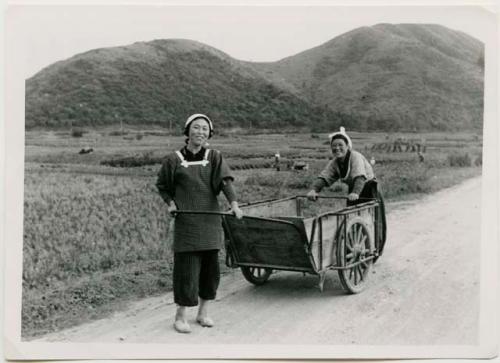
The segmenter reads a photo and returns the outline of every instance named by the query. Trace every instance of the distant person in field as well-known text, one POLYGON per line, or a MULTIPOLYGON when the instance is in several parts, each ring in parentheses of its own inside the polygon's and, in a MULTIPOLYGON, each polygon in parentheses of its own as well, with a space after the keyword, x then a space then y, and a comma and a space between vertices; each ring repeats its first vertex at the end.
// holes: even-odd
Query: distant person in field
POLYGON ((417 152, 417 153, 419 161, 420 162, 424 162, 424 156, 422 152, 420 151, 417 152))
POLYGON ((369 199, 374 199, 378 200, 380 206, 377 212, 376 221, 378 227, 377 248, 381 255, 386 237, 386 229, 385 210, 383 198, 377 186, 377 181, 371 164, 363 155, 352 148, 352 142, 342 126, 339 131, 330 135, 330 145, 333 158, 320 173, 313 183, 312 188, 307 195, 309 200, 317 200, 319 194, 324 187, 327 187, 338 181, 346 184, 348 188, 347 205, 354 205, 365 202, 369 199))
MULTIPOLYGON (((207 140, 212 137, 214 131, 212 122, 208 116, 201 114, 194 114, 187 119, 184 129, 187 144, 182 149, 167 155, 159 172, 156 185, 163 200, 167 203, 169 212, 187 210, 220 212, 217 195, 222 191, 230 204, 232 213, 238 218, 242 218, 242 212, 239 208, 235 191, 232 184, 234 179, 228 166, 219 151, 206 148, 207 140)), ((175 217, 174 240, 173 245, 174 259, 173 280, 174 300, 177 305, 174 327, 179 333, 191 333, 191 328, 186 317, 187 307, 199 305, 196 322, 204 327, 211 327, 215 324, 208 314, 209 301, 215 299, 220 277, 218 253, 223 244, 223 234, 220 215, 179 214, 175 217)))
POLYGON ((275 157, 275 165, 276 171, 280 171, 280 156, 279 152, 276 152, 275 157))

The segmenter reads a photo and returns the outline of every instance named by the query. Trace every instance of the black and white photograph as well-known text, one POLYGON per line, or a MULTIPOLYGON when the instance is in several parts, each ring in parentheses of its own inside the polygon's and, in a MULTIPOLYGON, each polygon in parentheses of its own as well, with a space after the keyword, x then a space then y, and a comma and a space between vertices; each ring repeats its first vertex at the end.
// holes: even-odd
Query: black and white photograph
POLYGON ((4 347, 7 359, 323 359, 494 358, 498 353, 498 12, 487 5, 344 6, 332 3, 164 4, 12 4, 5 13, 5 178, 4 347))

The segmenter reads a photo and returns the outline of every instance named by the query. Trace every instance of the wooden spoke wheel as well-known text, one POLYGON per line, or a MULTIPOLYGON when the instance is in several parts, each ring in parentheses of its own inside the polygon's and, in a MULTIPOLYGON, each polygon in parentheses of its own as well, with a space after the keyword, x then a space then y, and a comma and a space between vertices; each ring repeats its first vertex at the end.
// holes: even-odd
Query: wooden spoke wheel
POLYGON ((346 235, 343 228, 339 228, 337 238, 337 264, 340 266, 347 266, 358 263, 351 268, 338 270, 339 277, 343 288, 350 293, 360 293, 364 288, 374 261, 372 260, 361 262, 370 255, 373 250, 373 241, 366 223, 361 217, 356 217, 349 220, 346 227, 346 235))
POLYGON ((261 285, 265 283, 269 278, 272 273, 272 269, 267 268, 255 267, 241 266, 241 269, 242 273, 246 280, 256 285, 261 285))

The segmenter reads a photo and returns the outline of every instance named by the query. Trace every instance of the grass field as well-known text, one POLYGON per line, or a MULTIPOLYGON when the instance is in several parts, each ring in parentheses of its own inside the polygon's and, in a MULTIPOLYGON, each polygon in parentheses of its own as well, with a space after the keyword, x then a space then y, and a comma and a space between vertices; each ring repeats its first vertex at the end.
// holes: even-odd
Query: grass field
MULTIPOLYGON (((73 325, 103 315, 115 306, 126 301, 169 291, 171 286, 172 255, 165 245, 168 232, 169 217, 155 187, 158 163, 164 155, 184 144, 184 137, 170 136, 163 130, 136 130, 122 134, 108 130, 91 130, 80 137, 72 137, 70 132, 37 130, 26 132, 24 223, 22 335, 26 338, 73 325), (109 161, 136 160, 137 167, 111 167, 109 161), (94 152, 80 155, 79 149, 92 147, 94 152)), ((238 133, 215 137, 210 147, 221 150, 234 170, 240 203, 306 193, 315 177, 327 162, 330 155, 326 135, 305 133, 283 134, 251 134, 238 133), (307 171, 290 171, 285 164, 300 160, 310 165, 307 171), (282 158, 282 169, 278 172, 272 168, 274 155, 278 150, 282 158)), ((452 134, 418 134, 418 138, 425 138, 425 160, 420 162, 416 153, 379 151, 374 145, 390 142, 399 137, 415 138, 416 135, 390 135, 379 133, 352 133, 354 148, 377 161, 373 167, 388 201, 414 198, 452 185, 481 172, 481 137, 472 133, 452 134)))

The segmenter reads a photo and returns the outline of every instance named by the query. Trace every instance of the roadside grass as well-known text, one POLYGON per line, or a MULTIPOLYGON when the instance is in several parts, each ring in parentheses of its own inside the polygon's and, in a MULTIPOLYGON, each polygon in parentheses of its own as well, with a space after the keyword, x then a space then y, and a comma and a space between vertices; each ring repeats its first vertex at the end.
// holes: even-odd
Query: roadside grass
MULTIPOLYGON (((75 152, 80 145, 68 146, 69 134, 59 135, 52 133, 44 137, 27 137, 25 181, 23 264, 22 337, 27 339, 103 316, 113 310, 113 306, 130 300, 164 293, 171 290, 172 255, 165 244, 168 233, 169 215, 154 185, 159 164, 120 168, 101 165, 102 160, 144 154, 158 156, 183 145, 183 138, 148 135, 146 130, 142 139, 124 140, 119 136, 103 136, 102 146, 93 154, 81 156, 75 152)), ((313 138, 309 135, 266 135, 228 136, 214 146, 222 151, 235 170, 235 185, 242 203, 307 193, 315 177, 328 161, 329 151, 322 135, 313 138), (302 171, 283 170, 277 173, 272 167, 272 157, 278 150, 285 160, 306 160, 310 170, 302 171)), ((356 135, 360 150, 369 158, 373 156, 376 161, 374 169, 387 201, 402 200, 434 192, 481 173, 481 165, 474 162, 480 157, 481 148, 477 143, 467 148, 456 148, 456 141, 448 136, 434 137, 436 142, 448 145, 428 150, 424 162, 419 162, 416 154, 370 152, 370 147, 381 135, 356 135)), ((76 140, 84 144, 85 138, 97 134, 91 130, 76 140)), ((224 265, 224 252, 219 255, 223 274, 230 270, 224 265)), ((460 141, 468 140, 469 135, 460 135, 460 141)))

